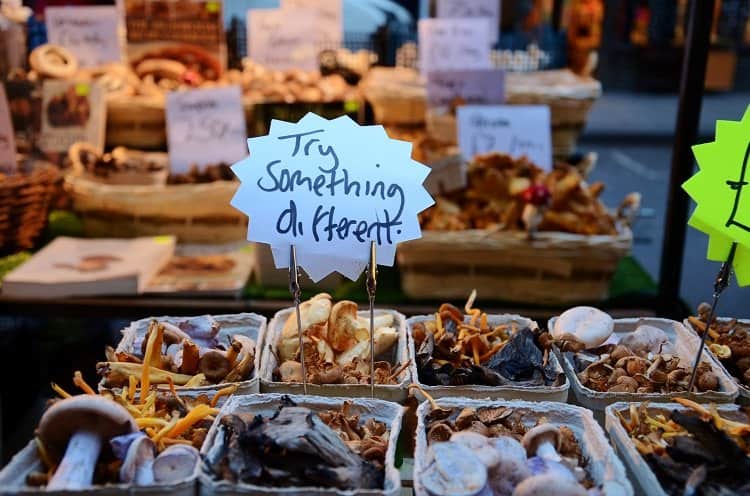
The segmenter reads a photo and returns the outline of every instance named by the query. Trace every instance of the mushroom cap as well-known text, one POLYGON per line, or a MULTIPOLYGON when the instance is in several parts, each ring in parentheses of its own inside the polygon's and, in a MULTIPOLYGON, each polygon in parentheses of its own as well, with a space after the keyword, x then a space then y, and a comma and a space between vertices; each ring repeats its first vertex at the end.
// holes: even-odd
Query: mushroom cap
POLYGON ((427 457, 428 462, 421 475, 423 485, 432 496, 469 496, 477 494, 487 483, 487 469, 480 459, 470 449, 463 445, 451 442, 439 442, 431 445, 428 450, 427 457))
POLYGON ((573 480, 564 477, 560 477, 558 473, 547 473, 530 477, 522 481, 514 490, 513 496, 545 496, 550 494, 554 494, 558 496, 587 496, 587 491, 581 485, 573 480))
POLYGON ((78 395, 58 401, 45 411, 38 425, 38 434, 54 461, 58 461, 63 457, 69 438, 78 431, 84 430, 98 434, 103 439, 109 439, 116 436, 137 431, 138 429, 132 416, 124 407, 109 399, 96 395, 78 395))
POLYGON ((204 374, 209 381, 213 383, 217 383, 224 379, 230 371, 230 364, 229 360, 225 354, 218 350, 209 350, 201 356, 198 367, 200 372, 204 374))
MULTIPOLYGON (((321 293, 300 304, 300 314, 303 333, 310 327, 317 324, 327 323, 330 315, 332 304, 332 300, 330 295, 326 293, 321 293)), ((296 337, 298 333, 296 314, 295 312, 291 312, 286 321, 282 330, 282 338, 296 337)))
POLYGON ((200 457, 198 450, 192 446, 177 444, 168 447, 161 453, 156 458, 153 465, 154 475, 156 482, 166 484, 179 482, 190 476, 194 471, 200 457))
MULTIPOLYGON (((120 482, 127 483, 135 482, 142 485, 144 481, 136 481, 136 475, 139 467, 144 464, 154 460, 154 456, 155 446, 153 442, 147 435, 144 434, 132 440, 129 447, 125 458, 120 468, 120 482)), ((151 482, 153 482, 153 474, 151 474, 151 482)))
POLYGON ((545 423, 537 426, 526 432, 522 439, 522 446, 526 449, 527 455, 531 457, 535 456, 539 445, 545 442, 551 443, 555 448, 555 450, 559 450, 561 440, 559 431, 557 427, 549 423, 545 423))
POLYGON ((343 300, 338 302, 332 307, 329 319, 328 330, 328 339, 332 348, 339 352, 346 351, 358 343, 357 334, 360 327, 357 317, 357 313, 358 307, 356 303, 348 300, 343 300))
POLYGON ((605 342, 610 336, 614 329, 614 321, 610 315, 596 308, 587 306, 578 306, 570 309, 562 313, 556 321, 551 332, 555 339, 571 339, 584 344, 586 348, 593 348, 598 346, 605 342))

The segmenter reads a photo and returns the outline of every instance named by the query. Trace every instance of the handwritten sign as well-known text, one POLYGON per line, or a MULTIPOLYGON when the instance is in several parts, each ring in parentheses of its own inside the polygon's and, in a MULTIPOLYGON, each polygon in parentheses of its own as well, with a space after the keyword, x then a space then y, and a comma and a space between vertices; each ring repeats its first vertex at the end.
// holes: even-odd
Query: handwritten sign
POLYGON ((41 133, 39 139, 39 147, 46 152, 67 152, 71 145, 79 141, 85 141, 92 144, 95 148, 102 150, 104 146, 106 115, 106 108, 103 88, 98 84, 85 81, 54 80, 48 79, 43 82, 42 91, 41 133))
POLYGON ((241 97, 241 89, 237 86, 219 88, 202 89, 178 92, 170 92, 167 97, 166 119, 171 172, 186 172, 192 165, 203 166, 222 162, 232 163, 245 157, 247 153, 245 142, 247 136, 245 118, 241 97))
POLYGON ((421 237, 417 214, 432 204, 432 199, 422 185, 429 171, 427 167, 411 159, 411 143, 388 138, 382 126, 360 126, 347 116, 329 120, 308 112, 298 123, 272 120, 269 135, 247 140, 251 156, 233 165, 233 170, 242 182, 231 204, 250 217, 248 240, 271 244, 277 268, 288 267, 290 245, 296 246, 299 263, 315 282, 336 270, 354 281, 368 262, 370 241, 377 242, 377 264, 393 265, 396 243, 421 237))
POLYGON ((749 105, 741 121, 716 121, 716 139, 712 142, 693 146, 693 152, 699 165, 699 171, 683 184, 683 189, 696 201, 697 206, 689 222, 691 226, 709 235, 709 244, 708 259, 722 261, 726 260, 731 244, 738 243, 734 266, 739 284, 750 284, 750 186, 750 112, 749 105))
POLYGON ((247 27, 248 55, 254 61, 271 68, 282 70, 296 68, 304 70, 313 70, 318 68, 319 38, 317 38, 318 31, 312 27, 315 17, 314 13, 305 14, 306 10, 258 9, 250 9, 247 15, 247 27))
POLYGON ((475 18, 468 19, 423 19, 418 22, 419 52, 421 71, 425 74, 435 71, 444 70, 484 69, 491 68, 490 51, 492 42, 489 30, 489 25, 486 20, 475 18))
POLYGON ((120 62, 122 54, 118 36, 119 18, 116 6, 72 6, 70 7, 49 7, 45 9, 45 20, 48 42, 64 46, 78 58, 81 67, 89 67, 96 66, 111 62, 120 62))
POLYGON ((16 149, 14 133, 11 118, 8 101, 3 84, 0 84, 0 172, 5 172, 7 173, 15 171, 17 167, 16 156, 16 149))
POLYGON ((426 88, 428 104, 432 106, 451 106, 457 104, 498 104, 504 102, 505 72, 500 69, 480 69, 478 70, 450 71, 435 71, 428 74, 426 88))
POLYGON ((307 15, 312 14, 315 18, 315 23, 308 22, 307 33, 314 29, 316 39, 323 41, 332 48, 342 45, 343 33, 342 0, 281 0, 281 9, 295 16, 295 11, 304 11, 307 15))
POLYGON ((477 154, 495 151, 509 154, 514 157, 526 156, 535 164, 545 170, 552 170, 552 155, 550 117, 549 107, 545 105, 511 106, 506 105, 484 106, 467 106, 457 107, 458 144, 461 151, 465 158, 470 159, 477 154))
POLYGON ((500 23, 501 4, 501 0, 437 0, 436 14, 438 18, 486 18, 490 24, 490 28, 493 42, 497 42, 500 23))

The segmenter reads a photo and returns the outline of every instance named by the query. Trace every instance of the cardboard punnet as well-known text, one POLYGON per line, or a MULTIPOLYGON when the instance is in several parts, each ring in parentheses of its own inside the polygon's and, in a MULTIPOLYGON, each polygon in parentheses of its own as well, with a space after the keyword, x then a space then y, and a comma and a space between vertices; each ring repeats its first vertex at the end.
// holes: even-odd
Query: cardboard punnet
MULTIPOLYGON (((566 376, 562 385, 556 386, 494 386, 478 385, 446 386, 432 386, 421 383, 416 369, 414 375, 414 382, 418 384, 426 391, 435 398, 439 398, 455 396, 474 398, 511 399, 534 401, 550 401, 567 402, 569 382, 566 376)), ((488 322, 493 326, 506 324, 510 325, 514 323, 520 328, 527 327, 534 329, 538 328, 538 324, 533 320, 517 315, 504 314, 500 315, 488 315, 488 322)), ((411 356, 416 357, 416 351, 413 338, 412 327, 415 323, 434 320, 434 315, 411 316, 407 321, 407 330, 409 341, 409 352, 411 356)), ((563 374, 563 370, 555 354, 549 353, 549 359, 556 370, 563 374)))
MULTIPOLYGON (((538 419, 544 418, 549 423, 560 426, 567 426, 573 431, 581 448, 582 454, 588 462, 586 469, 593 482, 601 487, 605 496, 633 496, 633 489, 625 474, 625 469, 608 442, 602 429, 595 421, 590 411, 580 407, 554 402, 530 402, 518 400, 483 400, 455 397, 438 399, 437 404, 443 408, 465 408, 500 407, 524 409, 530 413, 523 418, 528 427, 533 427, 538 419)), ((414 489, 416 496, 429 496, 422 483, 420 474, 424 469, 428 446, 426 432, 426 417, 432 409, 430 402, 424 401, 419 406, 416 413, 417 417, 416 444, 414 458, 414 489)))
MULTIPOLYGON (((582 384, 576 373, 570 352, 561 353, 557 351, 577 402, 581 405, 592 410, 598 419, 602 420, 603 412, 608 405, 618 402, 633 401, 667 402, 676 397, 686 397, 685 392, 665 393, 635 393, 601 392, 590 389, 582 384)), ((680 323, 672 320, 659 318, 626 318, 614 320, 614 334, 619 337, 631 332, 641 325, 648 325, 656 327, 664 331, 675 346, 676 354, 681 360, 681 365, 692 367, 697 351, 699 343, 697 336, 689 331, 680 323)), ((711 402, 722 403, 731 403, 738 395, 737 387, 727 373, 717 366, 709 355, 704 353, 701 362, 710 364, 719 381, 719 391, 698 392, 687 395, 688 398, 701 403, 711 402)), ((549 328, 553 330, 557 317, 553 317, 549 322, 549 328)))
MULTIPOLYGON (((252 313, 240 313, 236 314, 216 315, 212 316, 220 325, 218 336, 219 342, 226 343, 233 334, 241 334, 253 339, 256 345, 253 375, 247 380, 237 383, 239 387, 235 394, 246 394, 257 393, 259 389, 260 351, 262 349, 266 331, 266 317, 252 313)), ((176 324, 191 317, 164 317, 151 317, 132 322, 129 326, 122 330, 122 338, 115 351, 133 353, 137 350, 140 355, 140 345, 146 334, 151 320, 164 321, 176 324)), ((204 386, 187 388, 177 386, 178 392, 189 391, 206 391, 230 385, 221 383, 204 386)), ((102 387, 103 380, 99 386, 102 387)))
MULTIPOLYGON (((404 401, 408 395, 408 387, 416 373, 415 362, 409 346, 406 328, 406 318, 396 311, 384 309, 375 309, 375 315, 391 314, 394 318, 394 325, 398 333, 398 342, 383 356, 376 356, 375 360, 387 360, 395 367, 411 360, 409 366, 398 375, 399 383, 395 385, 375 385, 375 398, 398 402, 404 401)), ((269 324, 262 352, 260 378, 262 392, 289 393, 302 394, 303 387, 302 383, 287 383, 273 381, 273 371, 278 365, 276 350, 285 322, 294 312, 293 307, 277 312, 269 324)), ((370 384, 329 384, 317 385, 308 383, 308 394, 327 396, 369 397, 371 393, 370 384)), ((359 316, 369 320, 369 311, 359 311, 359 316)))
MULTIPOLYGON (((738 389, 738 393, 737 402, 744 405, 750 404, 750 389, 746 386, 737 378, 730 374, 719 358, 706 346, 704 353, 711 357, 718 368, 719 368, 734 381, 738 389)), ((685 327, 694 333, 699 336, 697 331, 687 319, 683 322, 685 327)), ((739 323, 750 326, 750 319, 738 319, 739 323)), ((726 321, 731 319, 722 318, 717 320, 726 321)))
MULTIPOLYGON (((394 464, 397 443, 401 427, 403 408, 396 403, 374 399, 289 395, 290 399, 299 406, 306 407, 316 412, 332 409, 339 409, 344 401, 351 401, 349 412, 360 415, 361 421, 372 418, 385 423, 389 430, 388 446, 385 456, 385 481, 383 490, 340 490, 329 488, 303 487, 277 487, 261 486, 244 483, 233 483, 223 480, 216 481, 208 471, 204 461, 199 475, 200 487, 199 496, 234 495, 261 496, 275 494, 291 496, 315 494, 345 496, 363 495, 384 496, 397 496, 401 490, 400 475, 394 464)), ((221 442, 223 429, 220 422, 223 416, 234 413, 249 413, 270 416, 276 412, 281 404, 283 394, 255 394, 243 396, 234 396, 225 403, 207 435, 201 454, 204 459, 208 456, 212 449, 218 449, 216 443, 221 442)))

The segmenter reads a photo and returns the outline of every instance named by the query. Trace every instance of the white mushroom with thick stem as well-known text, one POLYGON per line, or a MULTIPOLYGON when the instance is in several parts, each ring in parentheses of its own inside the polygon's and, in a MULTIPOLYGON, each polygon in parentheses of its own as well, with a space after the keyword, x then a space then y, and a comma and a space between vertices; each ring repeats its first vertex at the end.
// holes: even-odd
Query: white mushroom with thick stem
POLYGON ((570 340, 582 343, 587 349, 594 348, 604 343, 611 335, 614 329, 614 320, 606 313, 596 308, 585 306, 578 306, 570 309, 564 312, 557 318, 551 331, 553 338, 557 340, 570 340))
POLYGON ((558 452, 561 440, 559 430, 553 424, 541 424, 526 432, 522 439, 522 444, 525 449, 529 457, 537 456, 550 461, 560 462, 562 459, 558 452))
POLYGON ((177 444, 169 447, 157 456, 153 464, 153 475, 157 483, 167 484, 176 483, 189 477, 193 472, 199 460, 199 452, 192 446, 177 444))
POLYGON ((85 488, 91 486, 96 465, 103 443, 113 437, 134 432, 138 430, 133 417, 124 407, 102 396, 90 395, 81 395, 58 401, 45 412, 40 421, 38 429, 39 438, 54 461, 62 459, 47 486, 47 490, 71 490, 85 488))
POLYGON ((130 444, 120 470, 120 482, 125 483, 131 483, 137 486, 146 486, 154 484, 154 458, 155 446, 152 440, 144 434, 135 437, 130 444))

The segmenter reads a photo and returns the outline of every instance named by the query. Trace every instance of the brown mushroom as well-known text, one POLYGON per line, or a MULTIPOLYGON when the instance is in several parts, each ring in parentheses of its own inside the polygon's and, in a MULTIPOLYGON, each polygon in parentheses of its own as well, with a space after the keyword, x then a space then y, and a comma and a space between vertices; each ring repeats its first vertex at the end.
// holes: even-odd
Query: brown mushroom
POLYGON ((208 350, 200 359, 198 365, 200 372, 205 375, 206 379, 213 383, 217 383, 223 380, 230 371, 229 362, 225 354, 218 350, 208 350))
POLYGON ((303 383, 303 375, 302 366, 300 362, 295 361, 291 360, 287 360, 280 365, 278 369, 279 374, 282 382, 292 382, 303 383))
POLYGON ((718 391, 719 383, 718 376, 710 370, 702 373, 697 377, 696 384, 697 389, 702 392, 709 391, 718 391))
POLYGON ((330 315, 328 327, 328 338, 331 348, 339 353, 348 350, 358 343, 357 334, 360 328, 357 318, 357 304, 351 301, 346 300, 342 300, 333 305, 330 315))
POLYGON ((45 412, 39 423, 38 434, 53 461, 61 460, 55 473, 47 486, 47 490, 54 491, 71 490, 85 488, 91 485, 96 464, 104 441, 116 436, 137 431, 137 427, 130 413, 117 403, 96 395, 80 395, 57 401, 45 412))

